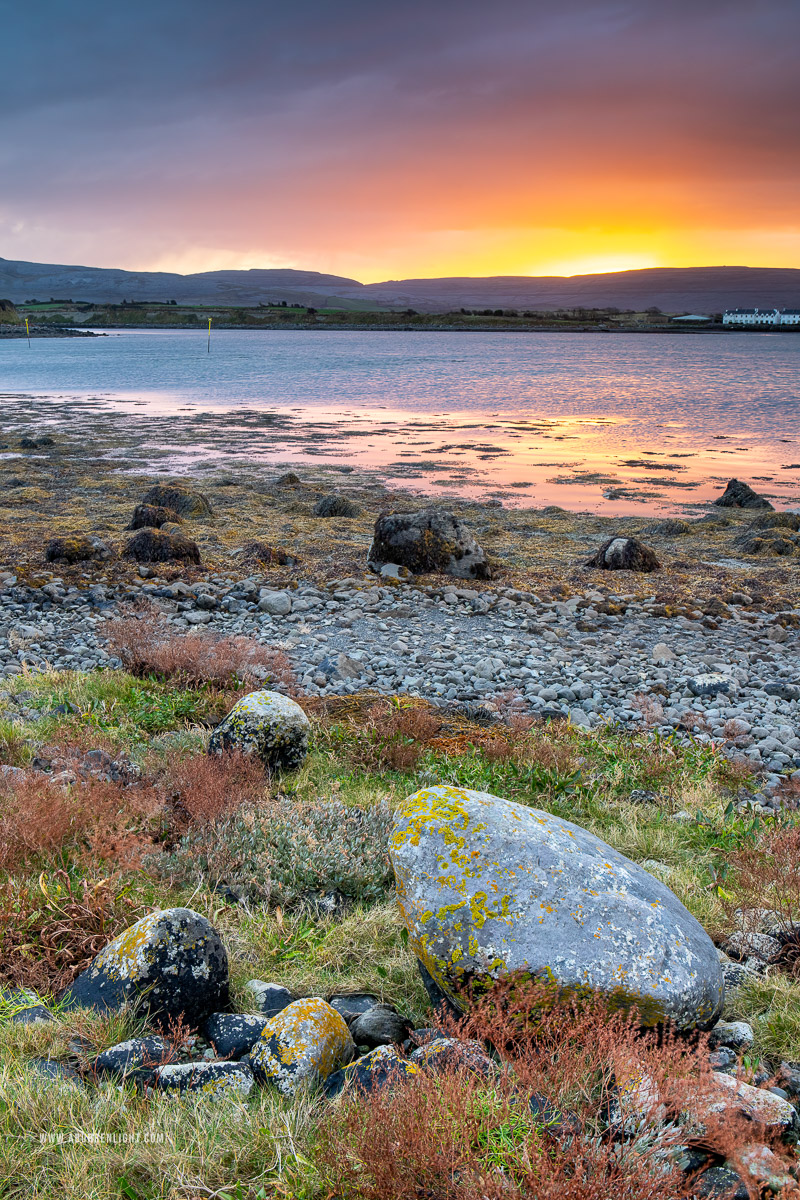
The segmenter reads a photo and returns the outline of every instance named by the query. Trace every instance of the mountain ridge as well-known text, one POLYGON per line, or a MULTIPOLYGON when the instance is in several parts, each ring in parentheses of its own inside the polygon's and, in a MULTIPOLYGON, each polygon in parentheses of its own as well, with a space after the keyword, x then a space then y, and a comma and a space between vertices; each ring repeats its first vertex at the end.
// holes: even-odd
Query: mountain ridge
POLYGON ((34 298, 117 303, 124 300, 175 301, 182 304, 255 305, 272 301, 322 307, 414 308, 424 312, 441 312, 461 308, 512 308, 544 311, 579 307, 594 308, 615 307, 640 311, 656 306, 666 312, 717 312, 729 307, 800 307, 800 269, 729 266, 677 268, 663 267, 569 276, 458 276, 404 279, 365 284, 349 277, 289 268, 208 271, 186 274, 38 263, 0 258, 0 295, 18 303, 34 298))

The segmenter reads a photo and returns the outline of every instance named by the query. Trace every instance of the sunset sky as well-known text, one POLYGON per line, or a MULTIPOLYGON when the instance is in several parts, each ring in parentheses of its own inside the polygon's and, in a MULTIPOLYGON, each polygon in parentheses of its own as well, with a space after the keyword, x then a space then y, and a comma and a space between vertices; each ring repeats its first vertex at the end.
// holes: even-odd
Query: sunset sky
POLYGON ((136 4, 42 0, 4 6, 0 26, 0 257, 176 271, 281 266, 328 271, 368 281, 431 275, 568 274, 639 267, 732 264, 800 267, 800 4, 795 0, 557 0, 403 0, 139 0, 136 4))

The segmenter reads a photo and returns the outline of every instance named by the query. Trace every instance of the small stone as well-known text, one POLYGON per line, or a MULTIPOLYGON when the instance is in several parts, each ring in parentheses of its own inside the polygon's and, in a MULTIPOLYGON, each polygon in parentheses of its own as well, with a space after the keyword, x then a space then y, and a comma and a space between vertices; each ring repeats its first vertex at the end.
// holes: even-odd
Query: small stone
POLYGON ((263 594, 260 598, 258 603, 258 607, 260 611, 273 615, 288 615, 292 610, 292 600, 286 592, 282 591, 275 591, 263 594))
POLYGON ((692 694, 699 697, 730 693, 732 682, 731 677, 717 673, 705 673, 687 679, 687 685, 692 694))
POLYGON ((228 1059, 239 1059, 248 1054, 261 1035, 268 1017, 263 1013, 247 1014, 215 1013, 207 1020, 203 1030, 205 1037, 211 1042, 218 1057, 228 1059))
POLYGON ((781 942, 777 939, 768 935, 750 931, 736 931, 728 939, 724 946, 725 951, 734 958, 743 959, 754 957, 766 962, 773 958, 781 950, 781 942))
POLYGON ((378 997, 367 993, 350 993, 333 995, 329 1002, 344 1018, 348 1025, 355 1019, 381 1003, 378 997))
POLYGON ((157 1067, 169 1061, 175 1054, 174 1048, 170 1042, 160 1036, 137 1037, 118 1044, 102 1052, 89 1065, 89 1069, 99 1076, 120 1076, 128 1079, 132 1078, 139 1082, 151 1079, 157 1067))
POLYGON ((654 647, 651 656, 652 661, 657 664, 665 664, 677 660, 678 656, 668 644, 664 642, 659 642, 654 647))
POLYGON ((752 1027, 744 1021, 719 1021, 713 1028, 709 1035, 709 1044, 710 1048, 727 1047, 737 1051, 745 1051, 752 1046, 754 1039, 754 1033, 752 1027))
POLYGON ((357 1017, 350 1024, 350 1030, 354 1043, 359 1046, 366 1045, 370 1050, 380 1045, 391 1044, 401 1044, 408 1037, 413 1024, 390 1006, 379 1003, 357 1017))
POLYGON ((424 1070, 438 1073, 456 1068, 464 1069, 487 1078, 497 1073, 498 1067, 486 1052, 480 1042, 439 1036, 418 1047, 410 1056, 410 1061, 424 1070))
POLYGON ((275 1016, 293 1002, 294 998, 289 990, 278 984, 266 982, 257 979, 253 979, 244 984, 245 988, 254 997, 256 1006, 260 1013, 268 1017, 275 1016))

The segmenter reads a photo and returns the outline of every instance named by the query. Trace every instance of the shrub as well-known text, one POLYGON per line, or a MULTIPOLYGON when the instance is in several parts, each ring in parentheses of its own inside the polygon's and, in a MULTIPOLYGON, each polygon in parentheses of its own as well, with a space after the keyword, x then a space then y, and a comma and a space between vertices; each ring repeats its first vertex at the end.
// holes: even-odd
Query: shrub
POLYGON ((767 909, 773 914, 771 921, 779 930, 782 947, 777 957, 781 965, 800 975, 800 826, 766 827, 756 839, 728 854, 724 882, 725 890, 723 897, 727 913, 743 932, 758 932, 763 910, 767 909))
POLYGON ((348 730, 347 752, 358 764, 369 769, 412 770, 422 757, 426 746, 442 729, 442 719, 430 708, 419 706, 399 706, 381 701, 373 705, 368 711, 363 725, 348 730))
POLYGON ((388 854, 388 840, 393 818, 389 805, 383 802, 370 809, 348 807, 337 801, 304 802, 281 796, 258 806, 247 805, 212 825, 190 827, 172 852, 151 859, 149 865, 157 875, 182 883, 232 886, 253 902, 268 902, 288 909, 332 889, 347 897, 370 902, 385 898, 393 886, 393 876, 388 854))
POLYGON ((129 614, 106 622, 104 632, 109 644, 121 660, 124 668, 137 677, 155 676, 160 679, 174 681, 177 685, 197 687, 206 685, 228 688, 269 686, 291 693, 295 692, 295 680, 287 655, 263 646, 254 639, 243 636, 225 636, 208 633, 185 635, 175 634, 156 610, 147 604, 129 614))
POLYGON ((333 1194, 360 1200, 405 1200, 410 1197, 444 1200, 610 1200, 673 1200, 692 1191, 682 1170, 686 1148, 699 1147, 711 1156, 703 1165, 737 1156, 752 1139, 752 1125, 730 1113, 713 1114, 714 1093, 703 1037, 695 1044, 638 1032, 633 1018, 614 1011, 608 1001, 569 999, 546 985, 506 981, 472 1008, 470 1016, 460 1022, 444 1021, 446 1031, 457 1039, 486 1041, 497 1053, 497 1075, 487 1078, 453 1064, 439 1072, 397 1077, 390 1086, 365 1095, 352 1092, 332 1110, 318 1136, 318 1165, 333 1194))
POLYGON ((245 804, 254 804, 263 794, 267 785, 263 764, 256 757, 232 753, 219 756, 200 755, 189 758, 181 758, 168 764, 158 782, 158 788, 170 816, 172 828, 182 833, 189 824, 209 824, 245 804))

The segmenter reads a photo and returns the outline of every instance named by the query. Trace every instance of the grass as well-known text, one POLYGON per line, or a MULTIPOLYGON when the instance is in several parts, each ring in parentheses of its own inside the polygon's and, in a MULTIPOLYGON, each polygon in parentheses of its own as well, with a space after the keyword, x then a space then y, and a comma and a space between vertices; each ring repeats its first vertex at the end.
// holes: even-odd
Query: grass
MULTIPOLYGON (((420 786, 439 781, 485 791, 550 811, 589 829, 661 878, 712 933, 725 933, 738 897, 734 855, 762 835, 762 825, 732 807, 731 796, 752 782, 711 747, 607 729, 586 730, 560 725, 484 729, 458 717, 439 722, 408 717, 408 701, 375 715, 374 702, 352 698, 329 715, 311 704, 312 744, 306 764, 294 775, 264 781, 263 799, 250 795, 241 813, 331 805, 366 812, 395 805, 420 786), (385 741, 410 752, 376 755, 375 727, 385 741), (632 803, 634 788, 656 792, 655 802, 632 803), (672 819, 682 809, 691 819, 672 819)), ((137 1032, 129 1014, 106 1019, 62 1013, 49 1025, 23 1026, 9 1022, 10 1010, 0 1008, 0 1198, 48 1200, 194 1200, 211 1196, 241 1200, 286 1196, 314 1200, 327 1194, 315 1158, 322 1108, 309 1098, 290 1106, 269 1091, 258 1089, 246 1103, 217 1104, 143 1096, 105 1083, 91 1090, 34 1079, 26 1065, 33 1055, 64 1057, 76 1032, 99 1050, 137 1032)), ((286 905, 252 898, 227 904, 208 878, 155 869, 185 834, 165 816, 142 866, 113 856, 118 840, 92 843, 85 824, 60 846, 34 848, 9 874, 0 873, 0 907, 29 915, 31 961, 42 952, 37 940, 103 881, 109 879, 108 936, 150 907, 186 905, 207 916, 218 927, 230 953, 234 1002, 244 1011, 252 1004, 243 985, 254 977, 283 984, 299 994, 372 991, 420 1025, 428 1020, 429 1007, 389 889, 354 895, 336 915, 325 915, 302 897, 286 905)), ((0 720, 0 760, 23 767, 52 746, 101 747, 141 765, 147 787, 165 787, 182 762, 204 750, 208 729, 233 702, 237 689, 178 687, 166 680, 107 671, 28 674, 3 683, 23 715, 0 720)), ((755 1053, 777 1064, 800 1059, 800 981, 776 972, 741 989, 729 1003, 727 1016, 748 1019, 756 1032, 755 1053)), ((491 1162, 514 1158, 515 1119, 505 1119, 487 1131, 485 1150, 491 1162)), ((122 788, 119 807, 131 837, 153 823, 122 788)), ((207 835, 224 843, 225 814, 207 835)), ((96 928, 86 910, 86 938, 96 928)), ((291 840, 280 854, 297 853, 291 840)))

